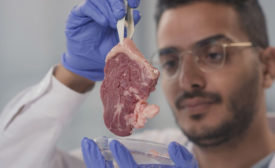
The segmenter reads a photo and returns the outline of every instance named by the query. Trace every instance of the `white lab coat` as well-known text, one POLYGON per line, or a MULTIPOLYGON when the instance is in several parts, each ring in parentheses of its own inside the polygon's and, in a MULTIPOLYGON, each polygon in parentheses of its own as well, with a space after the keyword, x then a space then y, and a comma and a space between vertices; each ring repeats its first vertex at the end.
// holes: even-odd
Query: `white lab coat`
MULTIPOLYGON (((56 143, 65 125, 71 120, 73 115, 77 112, 82 103, 87 96, 87 94, 80 94, 73 91, 66 87, 52 76, 53 67, 40 83, 21 92, 6 106, 0 116, 0 167, 7 168, 83 168, 86 166, 83 162, 80 150, 74 152, 70 154, 62 151, 56 147, 56 143)), ((176 141, 184 145, 187 143, 187 139, 183 136, 179 130, 175 129, 167 129, 160 131, 147 131, 142 134, 136 135, 135 138, 145 139, 167 144, 172 141, 176 141)), ((270 167, 275 167, 275 160, 274 158, 270 167)))

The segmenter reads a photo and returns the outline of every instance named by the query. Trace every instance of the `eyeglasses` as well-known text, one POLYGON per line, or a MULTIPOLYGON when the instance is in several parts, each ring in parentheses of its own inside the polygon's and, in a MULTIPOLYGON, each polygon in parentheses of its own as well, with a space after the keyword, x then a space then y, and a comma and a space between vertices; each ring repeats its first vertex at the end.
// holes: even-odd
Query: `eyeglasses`
POLYGON ((223 67, 226 61, 227 57, 242 48, 247 47, 251 47, 254 45, 250 42, 237 42, 233 43, 223 42, 215 42, 207 44, 200 45, 196 45, 189 50, 185 51, 181 51, 178 49, 173 47, 162 49, 155 54, 152 59, 153 65, 159 68, 161 72, 166 74, 167 76, 172 77, 176 76, 182 68, 184 60, 184 55, 192 55, 195 63, 200 70, 204 72, 208 72, 217 70, 223 67))

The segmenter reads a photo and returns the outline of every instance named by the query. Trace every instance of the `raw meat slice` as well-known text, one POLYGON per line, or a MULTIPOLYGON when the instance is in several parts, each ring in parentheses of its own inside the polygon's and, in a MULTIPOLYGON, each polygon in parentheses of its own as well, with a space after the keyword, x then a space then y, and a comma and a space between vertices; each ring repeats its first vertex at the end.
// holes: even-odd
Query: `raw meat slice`
POLYGON ((101 86, 101 97, 104 108, 104 120, 105 124, 110 131, 119 136, 126 136, 131 135, 133 129, 143 127, 147 119, 155 116, 159 111, 159 107, 155 105, 149 105, 146 101, 149 95, 155 88, 159 75, 159 71, 150 65, 144 57, 138 50, 132 40, 126 38, 123 42, 123 44, 119 44, 112 49, 106 58, 106 63, 104 71, 105 77, 101 86))

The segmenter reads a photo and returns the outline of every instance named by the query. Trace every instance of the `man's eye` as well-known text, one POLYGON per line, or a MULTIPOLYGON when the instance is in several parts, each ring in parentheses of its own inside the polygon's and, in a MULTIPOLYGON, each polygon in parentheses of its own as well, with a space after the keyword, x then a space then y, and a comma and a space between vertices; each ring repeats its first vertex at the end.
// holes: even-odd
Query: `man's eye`
POLYGON ((161 65, 161 69, 166 73, 170 74, 170 75, 176 72, 178 68, 179 61, 179 57, 178 56, 174 54, 169 54, 171 55, 166 55, 161 57, 160 61, 161 65))
POLYGON ((174 60, 170 60, 165 62, 162 64, 162 69, 169 69, 173 68, 177 66, 177 62, 174 60))
POLYGON ((218 52, 211 52, 213 53, 208 53, 207 58, 208 61, 221 61, 223 58, 223 54, 218 52))

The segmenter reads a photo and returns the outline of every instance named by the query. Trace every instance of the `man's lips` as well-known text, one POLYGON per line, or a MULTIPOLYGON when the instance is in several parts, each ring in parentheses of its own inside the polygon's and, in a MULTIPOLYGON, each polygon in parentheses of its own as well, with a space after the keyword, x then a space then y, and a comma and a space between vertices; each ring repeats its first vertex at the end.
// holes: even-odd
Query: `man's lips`
POLYGON ((189 111, 193 114, 194 112, 194 114, 198 114, 205 111, 206 108, 210 108, 208 107, 214 103, 214 102, 215 101, 206 99, 198 98, 193 98, 191 99, 185 99, 185 100, 180 102, 179 105, 179 109, 182 110, 189 111))

